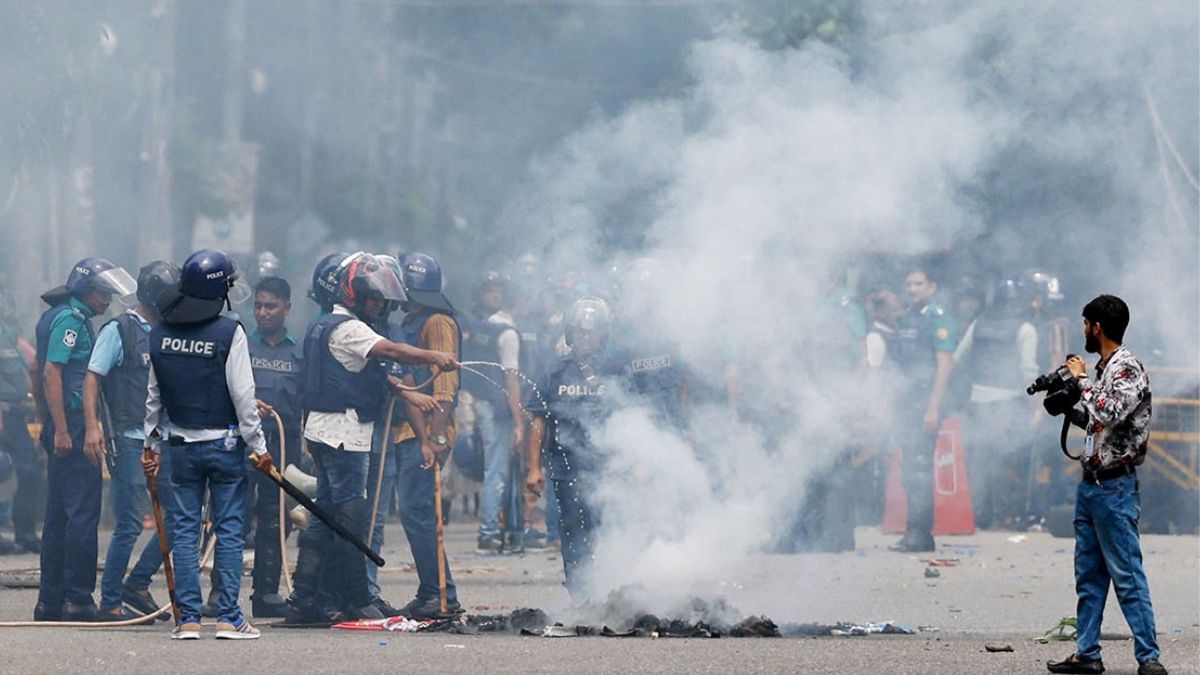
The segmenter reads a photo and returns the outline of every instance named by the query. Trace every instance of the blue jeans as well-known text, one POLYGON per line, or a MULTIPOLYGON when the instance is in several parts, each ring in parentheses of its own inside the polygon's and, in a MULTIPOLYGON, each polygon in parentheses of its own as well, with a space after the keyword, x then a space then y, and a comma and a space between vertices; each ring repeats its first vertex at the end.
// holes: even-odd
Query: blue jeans
POLYGON ((490 401, 479 400, 475 402, 476 422, 484 448, 485 466, 484 481, 481 499, 480 523, 478 532, 480 536, 496 536, 500 534, 499 517, 503 507, 507 532, 520 532, 523 528, 523 504, 517 506, 521 493, 516 491, 515 496, 511 479, 512 469, 518 458, 514 456, 510 443, 514 422, 506 410, 497 412, 497 405, 490 401))
POLYGON ((594 493, 592 481, 578 477, 570 480, 552 479, 554 496, 559 508, 560 520, 561 552, 567 589, 573 596, 583 590, 586 583, 585 577, 593 559, 596 529, 599 523, 599 516, 589 498, 594 493))
POLYGON ((65 602, 80 605, 92 605, 96 581, 96 562, 98 551, 98 527, 101 509, 102 476, 100 467, 92 464, 83 454, 84 428, 81 410, 67 410, 67 419, 73 447, 66 457, 57 457, 53 451, 53 423, 46 424, 42 433, 42 444, 48 455, 48 486, 40 559, 41 579, 39 587, 39 601, 52 610, 65 602))
POLYGON ((170 475, 172 484, 172 507, 168 509, 177 596, 181 623, 200 621, 202 601, 198 549, 201 532, 201 518, 206 489, 211 494, 211 518, 216 539, 214 577, 218 583, 218 618, 235 624, 241 616, 238 602, 242 573, 243 533, 247 485, 245 444, 239 439, 235 450, 225 451, 223 439, 175 446, 162 445, 164 451, 170 454, 170 475))
MULTIPOLYGON (((423 602, 439 598, 437 567, 437 555, 434 470, 423 469, 419 442, 415 439, 409 439, 398 444, 400 509, 402 522, 418 574, 419 584, 415 598, 423 602)), ((448 603, 457 602, 456 589, 448 563, 445 572, 448 603)))
POLYGON ((1139 663, 1158 658, 1160 654, 1155 635, 1155 625, 1148 585, 1143 568, 1138 525, 1140 514, 1140 497, 1136 473, 1105 481, 1101 485, 1085 482, 1079 483, 1074 521, 1078 632, 1076 639, 1076 652, 1081 659, 1098 659, 1101 652, 1099 641, 1102 619, 1110 584, 1114 587, 1122 611, 1134 637, 1135 657, 1139 663))
MULTIPOLYGON (((397 479, 399 446, 391 443, 390 434, 382 441, 391 444, 385 460, 377 514, 374 522, 371 549, 379 554, 384 538, 384 527, 390 498, 394 491, 397 479)), ((372 561, 366 561, 368 580, 368 589, 373 599, 378 599, 382 591, 377 580, 378 568, 372 561)), ((375 477, 379 469, 378 463, 380 454, 372 454, 368 485, 368 494, 371 499, 375 499, 375 477)))
MULTIPOLYGON (((105 569, 101 582, 101 610, 109 610, 121 606, 125 573, 136 542, 143 530, 142 517, 146 513, 149 502, 145 476, 140 463, 143 446, 143 440, 118 437, 116 441, 117 450, 111 484, 111 494, 115 525, 105 560, 105 569)), ((151 577, 162 564, 162 555, 156 536, 152 536, 147 542, 129 577, 130 585, 136 588, 147 588, 151 577)), ((169 457, 164 455, 158 483, 160 502, 170 503, 169 457)))

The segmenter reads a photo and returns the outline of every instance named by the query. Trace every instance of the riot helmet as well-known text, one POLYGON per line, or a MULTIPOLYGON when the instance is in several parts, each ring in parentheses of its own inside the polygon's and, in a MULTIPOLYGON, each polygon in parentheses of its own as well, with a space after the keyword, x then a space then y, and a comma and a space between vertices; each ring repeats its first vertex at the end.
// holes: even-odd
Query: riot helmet
POLYGON ((338 251, 327 255, 320 260, 314 269, 311 286, 308 292, 308 297, 316 302, 322 310, 327 312, 332 310, 333 305, 337 302, 337 270, 340 263, 349 255, 345 252, 338 251))
POLYGON ((592 296, 585 296, 576 301, 569 312, 565 324, 565 334, 566 342, 578 356, 585 357, 601 351, 605 346, 610 335, 613 318, 610 307, 603 299, 592 296))
POLYGON ((181 269, 179 284, 160 294, 158 301, 160 316, 169 323, 196 323, 215 318, 229 303, 230 292, 238 277, 237 265, 230 256, 220 250, 202 249, 191 254, 185 261, 181 269))
POLYGON ((81 260, 74 265, 65 285, 66 290, 76 297, 81 299, 86 295, 93 292, 121 299, 128 298, 136 293, 137 285, 132 276, 125 270, 106 259, 97 257, 89 257, 81 260))
POLYGON ((139 271, 137 282, 137 298, 139 303, 150 309, 154 316, 158 317, 158 301, 163 292, 176 286, 180 279, 180 269, 173 261, 157 260, 142 267, 139 271))
POLYGON ((277 277, 280 275, 281 267, 280 261, 276 255, 269 251, 263 251, 256 256, 254 280, 256 281, 269 277, 277 277))
POLYGON ((407 297, 406 302, 439 311, 454 312, 453 307, 443 293, 443 277, 440 265, 434 257, 421 253, 407 253, 400 260, 403 274, 402 279, 403 287, 407 297))

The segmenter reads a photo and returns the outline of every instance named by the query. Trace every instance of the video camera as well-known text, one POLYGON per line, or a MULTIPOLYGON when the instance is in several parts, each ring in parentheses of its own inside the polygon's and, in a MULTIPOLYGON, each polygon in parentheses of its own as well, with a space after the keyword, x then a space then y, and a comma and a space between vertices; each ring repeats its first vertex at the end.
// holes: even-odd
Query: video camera
MULTIPOLYGON (((1046 396, 1043 402, 1043 406, 1050 415, 1055 416, 1066 414, 1081 400, 1082 393, 1077 380, 1073 376, 1064 364, 1050 373, 1039 376, 1026 390, 1028 395, 1033 395, 1042 391, 1046 392, 1046 396)), ((1067 358, 1076 358, 1072 353, 1067 358)))

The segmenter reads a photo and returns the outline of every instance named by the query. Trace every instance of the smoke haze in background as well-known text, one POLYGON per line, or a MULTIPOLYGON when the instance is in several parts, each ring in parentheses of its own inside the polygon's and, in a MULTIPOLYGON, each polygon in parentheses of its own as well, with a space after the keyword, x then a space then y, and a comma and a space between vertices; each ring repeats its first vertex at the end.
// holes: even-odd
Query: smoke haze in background
MULTIPOLYGON (((632 318, 651 337, 673 341, 700 385, 720 389, 726 364, 738 363, 747 382, 784 382, 784 392, 750 387, 749 405, 768 406, 780 394, 791 403, 769 424, 770 443, 727 407, 709 404, 696 409, 687 441, 654 423, 645 408, 627 407, 594 433, 611 463, 597 499, 604 508, 591 596, 600 602, 614 592, 655 613, 683 612, 692 596, 711 600, 721 581, 748 576, 758 552, 781 533, 777 515, 793 512, 808 480, 857 439, 843 402, 862 403, 854 384, 804 360, 808 340, 834 329, 819 310, 827 279, 848 267, 877 284, 899 287, 901 279, 863 268, 873 255, 939 260, 938 271, 965 270, 981 276, 1039 267, 1059 274, 1077 306, 1104 292, 1127 298, 1134 314, 1127 341, 1144 359, 1194 367, 1197 361, 1198 289, 1197 191, 1171 157, 1149 109, 1172 110, 1165 125, 1178 148, 1196 149, 1197 7, 1192 3, 1053 5, 1033 2, 951 3, 878 3, 863 5, 862 50, 855 58, 817 41, 795 50, 769 52, 734 29, 693 46, 688 63, 694 84, 686 96, 635 103, 620 115, 598 119, 535 163, 525 191, 506 210, 499 225, 549 244, 543 259, 558 270, 600 279, 635 256, 651 256, 665 272, 649 287, 634 285, 620 302, 642 309, 632 318), (619 250, 605 232, 614 216, 645 219, 645 239, 619 250)), ((1071 346, 1076 347, 1076 306, 1067 305, 1071 346)))

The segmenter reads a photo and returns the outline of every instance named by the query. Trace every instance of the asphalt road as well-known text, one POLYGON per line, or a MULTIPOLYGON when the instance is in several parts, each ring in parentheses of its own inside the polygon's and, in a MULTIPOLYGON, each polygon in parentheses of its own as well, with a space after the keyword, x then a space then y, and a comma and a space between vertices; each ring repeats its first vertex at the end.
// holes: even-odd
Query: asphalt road
MULTIPOLYGON (((1039 644, 1031 639, 1074 612, 1070 541, 1040 533, 993 532, 943 539, 937 557, 958 559, 955 566, 938 568, 940 576, 928 579, 921 559, 885 551, 892 538, 860 527, 857 551, 846 554, 757 555, 741 577, 723 582, 711 592, 747 614, 764 614, 779 623, 893 621, 923 630, 915 635, 889 636, 756 639, 543 638, 501 635, 403 634, 264 628, 261 641, 232 643, 207 639, 183 643, 167 640, 167 625, 131 628, 0 628, 0 673, 78 672, 101 673, 178 672, 687 672, 994 673, 1045 672, 1043 662, 1070 654, 1072 643, 1039 644), (1011 645, 1013 653, 988 653, 987 644, 1011 645)), ((503 613, 519 607, 541 607, 553 616, 566 606, 559 559, 554 553, 502 556, 475 554, 473 528, 454 524, 448 531, 448 551, 463 603, 471 613, 503 613)), ((1164 661, 1173 673, 1200 673, 1200 541, 1195 536, 1144 536, 1143 540, 1164 661)), ((383 553, 390 563, 381 576, 386 597, 400 605, 414 592, 415 580, 400 527, 390 524, 383 553)), ((1136 673, 1128 630, 1111 595, 1104 628, 1106 665, 1110 673, 1136 673)), ((37 590, 0 588, 0 621, 29 620, 37 590)), ((0 557, 0 573, 36 567, 34 555, 0 557)), ((248 610, 249 577, 243 583, 243 607, 248 610)), ((155 595, 165 600, 165 590, 156 584, 155 595)))

